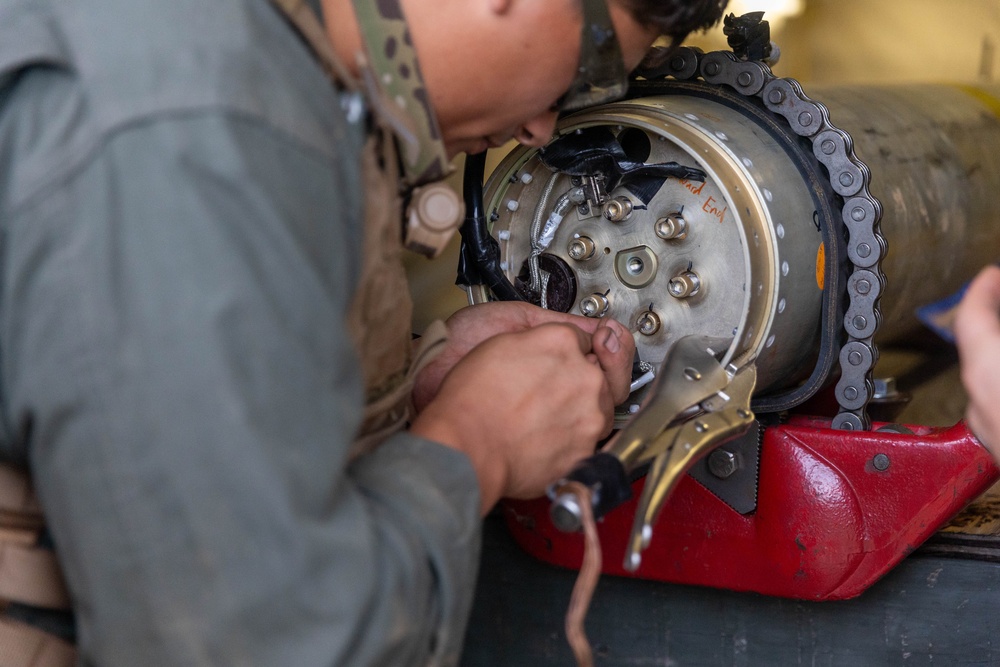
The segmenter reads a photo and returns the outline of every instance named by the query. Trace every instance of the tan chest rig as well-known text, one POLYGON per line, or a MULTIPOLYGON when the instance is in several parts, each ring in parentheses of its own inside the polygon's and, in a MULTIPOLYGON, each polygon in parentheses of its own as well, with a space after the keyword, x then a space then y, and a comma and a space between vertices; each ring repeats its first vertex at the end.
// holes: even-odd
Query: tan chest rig
MULTIPOLYGON (((403 218, 401 184, 410 186, 444 178, 448 165, 440 143, 438 125, 429 107, 403 17, 396 2, 355 2, 359 26, 367 41, 382 40, 377 46, 369 46, 369 56, 358 55, 365 97, 372 111, 374 127, 364 149, 361 166, 365 191, 365 217, 363 266, 347 322, 365 374, 366 404, 364 417, 351 450, 352 458, 372 449, 393 433, 403 429, 412 415, 410 396, 416 374, 443 348, 447 334, 443 322, 433 322, 415 346, 411 345, 412 304, 401 256, 404 249, 401 234, 403 218), (420 141, 423 135, 433 141, 420 141)), ((272 0, 306 41, 330 78, 339 88, 357 94, 358 83, 335 54, 322 25, 305 0, 272 0)), ((408 210, 407 243, 432 255, 434 245, 441 245, 438 234, 446 239, 456 226, 447 220, 428 225, 426 215, 418 225, 408 210)), ((412 189, 413 208, 431 202, 432 208, 461 206, 461 202, 441 183, 412 189)))

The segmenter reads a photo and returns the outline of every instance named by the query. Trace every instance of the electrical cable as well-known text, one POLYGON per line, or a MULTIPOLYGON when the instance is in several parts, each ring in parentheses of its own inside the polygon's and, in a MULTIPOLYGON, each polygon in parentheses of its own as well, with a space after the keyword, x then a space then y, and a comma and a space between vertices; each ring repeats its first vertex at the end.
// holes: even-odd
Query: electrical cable
POLYGON ((592 508, 591 491, 586 485, 575 481, 568 481, 561 485, 557 492, 574 494, 581 510, 581 521, 584 539, 584 552, 583 561, 573 588, 565 619, 565 629, 567 640, 574 654, 578 667, 592 667, 594 663, 592 649, 585 632, 584 621, 601 573, 602 561, 601 547, 592 508))

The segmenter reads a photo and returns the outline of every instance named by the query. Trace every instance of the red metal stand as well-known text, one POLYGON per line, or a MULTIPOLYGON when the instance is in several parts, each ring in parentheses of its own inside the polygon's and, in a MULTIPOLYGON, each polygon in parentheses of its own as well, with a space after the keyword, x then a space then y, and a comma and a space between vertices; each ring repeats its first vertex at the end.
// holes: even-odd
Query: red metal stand
MULTIPOLYGON (((761 449, 757 509, 752 514, 740 515, 689 476, 684 476, 662 511, 638 572, 628 573, 622 565, 635 508, 634 500, 612 511, 599 523, 605 573, 812 600, 837 600, 857 596, 904 558, 1000 476, 988 452, 977 441, 963 422, 947 429, 909 426, 913 435, 879 431, 849 432, 829 429, 829 420, 796 417, 787 423, 766 429, 761 449)), ((526 551, 545 562, 578 569, 584 548, 581 535, 562 533, 550 523, 548 499, 507 502, 503 507, 511 533, 526 551)), ((637 499, 643 483, 640 479, 632 489, 637 499)))

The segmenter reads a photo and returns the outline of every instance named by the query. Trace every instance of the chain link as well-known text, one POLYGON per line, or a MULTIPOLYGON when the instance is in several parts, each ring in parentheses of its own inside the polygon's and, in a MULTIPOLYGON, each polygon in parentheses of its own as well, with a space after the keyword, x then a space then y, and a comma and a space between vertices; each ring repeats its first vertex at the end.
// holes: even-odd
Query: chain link
POLYGON ((852 265, 847 287, 849 302, 843 324, 846 340, 840 351, 841 377, 834 391, 840 408, 831 426, 843 430, 867 430, 872 426, 866 408, 874 393, 872 373, 879 356, 874 336, 881 321, 879 300, 886 284, 881 264, 888 248, 880 227, 882 204, 869 192, 870 170, 855 154, 850 134, 832 125, 826 106, 809 98, 795 79, 776 77, 765 63, 754 61, 741 61, 732 52, 718 51, 705 54, 696 49, 684 47, 678 50, 657 73, 679 80, 700 79, 712 85, 727 85, 745 97, 758 97, 767 109, 785 119, 794 133, 811 141, 814 155, 827 169, 831 188, 844 199, 842 218, 848 233, 848 257, 852 265))

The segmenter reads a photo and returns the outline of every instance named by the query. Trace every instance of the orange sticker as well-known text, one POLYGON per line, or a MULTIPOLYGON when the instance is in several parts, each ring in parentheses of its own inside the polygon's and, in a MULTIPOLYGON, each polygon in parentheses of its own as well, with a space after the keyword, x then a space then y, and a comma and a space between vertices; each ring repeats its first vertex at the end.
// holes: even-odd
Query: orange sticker
POLYGON ((825 284, 825 248, 823 244, 820 244, 818 249, 816 261, 816 279, 818 286, 821 291, 824 290, 825 284))

